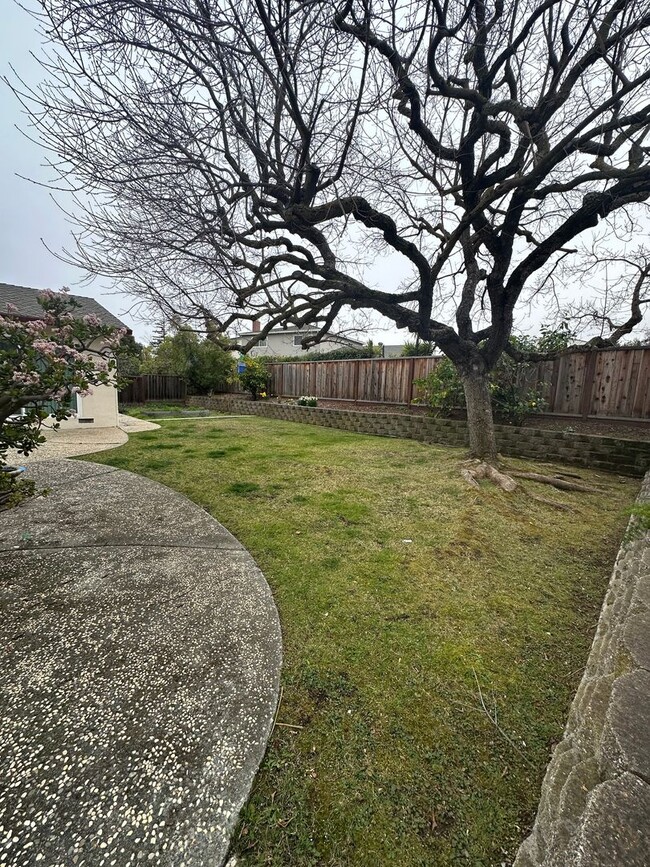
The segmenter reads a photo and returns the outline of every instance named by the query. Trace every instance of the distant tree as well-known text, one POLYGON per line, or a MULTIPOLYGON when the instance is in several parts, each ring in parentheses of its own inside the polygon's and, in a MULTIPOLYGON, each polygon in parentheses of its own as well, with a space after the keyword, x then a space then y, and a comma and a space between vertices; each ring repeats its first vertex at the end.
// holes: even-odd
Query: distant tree
POLYGON ((168 334, 168 327, 164 319, 156 323, 150 343, 150 345, 154 348, 158 347, 168 334))
POLYGON ((435 344, 430 341, 422 341, 416 338, 414 342, 407 341, 402 348, 401 357, 420 356, 428 356, 432 355, 435 349, 435 344))
POLYGON ((177 327, 176 332, 163 338, 157 346, 150 348, 143 358, 140 368, 142 373, 175 375, 185 378, 191 392, 201 394, 223 390, 234 374, 234 360, 230 353, 220 341, 202 337, 194 331, 186 327, 177 327))
POLYGON ((315 326, 315 345, 344 310, 373 310, 425 341, 432 341, 454 363, 465 394, 472 454, 497 461, 488 375, 509 345, 516 308, 524 290, 572 253, 575 238, 650 197, 650 0, 546 0, 538 3, 412 0, 278 0, 112 0, 39 0, 49 41, 45 85, 20 95, 63 183, 86 194, 75 206, 81 233, 69 260, 115 279, 168 318, 178 312, 195 324, 211 318, 218 330, 264 317, 266 325, 240 348, 246 351, 278 325, 315 326), (387 250, 409 271, 403 282, 378 290, 368 268, 387 250))
POLYGON ((137 376, 140 372, 143 354, 145 348, 143 344, 137 342, 132 335, 126 335, 121 342, 120 348, 116 355, 117 369, 120 376, 124 377, 137 376))

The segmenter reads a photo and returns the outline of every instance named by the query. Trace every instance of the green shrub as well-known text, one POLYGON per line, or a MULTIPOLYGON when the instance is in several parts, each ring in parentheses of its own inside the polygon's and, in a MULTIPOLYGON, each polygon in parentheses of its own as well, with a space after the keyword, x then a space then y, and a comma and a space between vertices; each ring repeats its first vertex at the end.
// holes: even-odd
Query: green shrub
POLYGON ((350 360, 351 359, 365 359, 377 357, 381 357, 382 353, 382 344, 375 345, 370 339, 367 344, 362 347, 342 346, 334 350, 324 351, 320 351, 316 350, 298 355, 276 356, 256 356, 270 363, 276 363, 302 361, 350 360))
POLYGON ((180 326, 176 333, 166 336, 154 347, 146 347, 140 365, 140 373, 176 375, 186 379, 191 394, 206 394, 224 391, 234 377, 234 360, 224 344, 215 338, 202 338, 190 328, 180 326))
POLYGON ((426 356, 430 356, 433 354, 435 347, 435 342, 417 340, 413 342, 407 341, 404 345, 401 352, 401 357, 426 356))
MULTIPOLYGON (((490 374, 490 390, 494 415, 497 420, 506 423, 520 425, 527 416, 543 411, 545 404, 538 389, 530 388, 525 385, 526 364, 516 362, 504 353, 490 374)), ((449 415, 452 411, 465 408, 465 397, 461 380, 453 363, 448 359, 443 359, 426 378, 417 380, 415 384, 421 392, 418 402, 427 404, 435 415, 449 415)))
POLYGON ((245 368, 238 376, 241 384, 245 391, 250 392, 253 400, 266 396, 268 377, 268 371, 266 361, 260 358, 245 357, 243 360, 245 368))
POLYGON ((297 404, 301 406, 307 406, 316 407, 318 403, 318 398, 315 396, 302 396, 297 399, 297 404))
POLYGON ((434 415, 449 415, 453 410, 464 408, 465 404, 464 392, 460 378, 453 364, 449 359, 445 358, 439 362, 429 374, 424 378, 416 380, 415 384, 421 393, 417 399, 418 403, 426 404, 432 411, 434 415))

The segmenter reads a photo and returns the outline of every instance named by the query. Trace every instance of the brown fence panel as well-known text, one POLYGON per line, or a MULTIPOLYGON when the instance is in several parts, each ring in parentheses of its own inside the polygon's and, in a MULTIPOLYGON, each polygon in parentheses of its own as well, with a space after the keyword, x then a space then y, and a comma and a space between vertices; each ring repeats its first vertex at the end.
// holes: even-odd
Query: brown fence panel
POLYGON ((440 359, 431 357, 415 357, 389 359, 377 358, 324 361, 271 363, 269 367, 272 393, 288 397, 298 397, 302 395, 314 395, 321 398, 369 402, 381 402, 397 404, 410 404, 414 396, 413 380, 426 376, 440 359))
POLYGON ((530 387, 541 385, 548 412, 582 417, 650 419, 650 348, 621 347, 609 349, 578 350, 564 354, 551 361, 538 362, 526 380, 526 384, 530 387))
MULTIPOLYGON (((548 413, 588 418, 595 417, 650 419, 650 348, 623 347, 603 350, 577 350, 565 353, 552 360, 539 362, 521 374, 521 388, 539 388, 546 403, 548 413)), ((412 357, 391 359, 380 358, 326 361, 270 363, 271 393, 289 397, 312 395, 325 399, 408 405, 419 396, 414 382, 427 376, 440 361, 440 357, 412 357)))
POLYGON ((126 387, 119 392, 119 403, 145 403, 149 401, 184 400, 187 395, 187 388, 185 380, 181 377, 168 375, 142 375, 131 378, 126 387))

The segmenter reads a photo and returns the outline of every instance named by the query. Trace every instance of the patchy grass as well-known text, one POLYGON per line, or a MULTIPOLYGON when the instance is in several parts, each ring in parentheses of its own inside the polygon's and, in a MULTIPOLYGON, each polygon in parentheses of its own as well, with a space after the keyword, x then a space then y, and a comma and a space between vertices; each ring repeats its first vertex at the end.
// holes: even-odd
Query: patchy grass
MULTIPOLYGON (((271 585, 283 621, 284 657, 282 701, 269 749, 233 841, 240 865, 404 867, 508 864, 531 824, 551 746, 560 738, 571 699, 584 666, 611 567, 639 483, 585 471, 584 480, 603 486, 604 495, 538 491, 572 509, 564 513, 528 498, 523 490, 508 495, 488 484, 471 490, 457 474, 462 451, 254 418, 167 423, 160 431, 133 435, 126 446, 88 458, 144 474, 186 494, 228 527, 255 556, 271 585), (480 697, 499 727, 489 719, 480 697)), ((518 468, 534 468, 530 462, 511 461, 518 468)))
POLYGON ((154 412, 169 412, 170 415, 178 414, 184 409, 188 408, 185 401, 177 401, 163 402, 151 401, 144 404, 136 404, 120 405, 119 412, 138 418, 149 419, 149 413, 154 412))

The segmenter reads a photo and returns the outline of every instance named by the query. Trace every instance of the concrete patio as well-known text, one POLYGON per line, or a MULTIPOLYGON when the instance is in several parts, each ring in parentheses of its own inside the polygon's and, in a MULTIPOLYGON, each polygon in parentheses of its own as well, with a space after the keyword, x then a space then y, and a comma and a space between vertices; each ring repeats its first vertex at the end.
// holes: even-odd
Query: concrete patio
POLYGON ((6 867, 90 865, 219 865, 225 860, 231 833, 265 750, 277 702, 282 640, 277 613, 266 579, 240 543, 201 508, 160 484, 107 466, 64 460, 43 460, 32 463, 27 474, 50 493, 3 514, 0 530, 0 635, 5 653, 0 673, 3 707, 0 723, 0 763, 5 770, 0 788, 0 862, 6 867))

